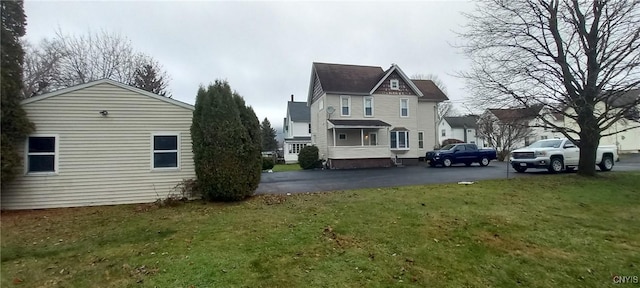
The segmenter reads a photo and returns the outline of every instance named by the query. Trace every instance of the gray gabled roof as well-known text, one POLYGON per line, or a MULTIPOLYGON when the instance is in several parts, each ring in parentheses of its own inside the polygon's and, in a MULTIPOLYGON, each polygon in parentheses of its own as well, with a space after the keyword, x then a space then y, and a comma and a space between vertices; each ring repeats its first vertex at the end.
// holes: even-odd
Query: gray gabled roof
POLYGON ((444 117, 444 120, 453 128, 477 128, 477 126, 478 116, 474 115, 467 115, 469 116, 453 117, 444 117))
POLYGON ((306 102, 296 102, 288 101, 288 105, 287 107, 289 116, 291 121, 296 122, 310 122, 310 107, 308 107, 306 102))
POLYGON ((447 96, 430 80, 415 80, 409 79, 399 67, 395 63, 385 72, 381 67, 375 66, 369 66, 340 64, 322 63, 314 62, 312 66, 311 84, 309 89, 309 102, 312 96, 314 83, 316 77, 325 93, 356 95, 371 95, 389 75, 396 71, 404 81, 414 92, 418 97, 419 101, 433 101, 437 102, 441 101, 448 100, 447 96))
POLYGON ((26 99, 21 101, 21 104, 27 104, 35 102, 60 95, 76 91, 98 85, 103 84, 109 84, 136 93, 165 102, 184 108, 191 110, 194 110, 194 106, 171 98, 159 95, 134 87, 106 78, 86 83, 73 86, 48 93, 32 97, 26 99))
POLYGON ((369 95, 371 90, 386 73, 381 67, 372 66, 352 65, 325 63, 321 63, 313 62, 313 68, 317 76, 321 83, 323 89, 326 93, 349 94, 369 95))

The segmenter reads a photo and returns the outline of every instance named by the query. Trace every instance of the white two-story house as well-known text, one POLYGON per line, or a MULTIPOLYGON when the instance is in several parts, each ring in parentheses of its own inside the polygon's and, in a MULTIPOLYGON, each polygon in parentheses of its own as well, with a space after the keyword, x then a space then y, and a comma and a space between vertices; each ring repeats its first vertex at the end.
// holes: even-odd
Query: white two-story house
POLYGON ((427 151, 432 149, 437 142, 436 129, 436 104, 449 99, 431 80, 412 80, 395 64, 385 71, 381 67, 320 63, 313 63, 307 104, 310 108, 311 120, 311 142, 319 148, 320 158, 324 159, 329 167, 339 169, 370 167, 385 167, 402 164, 406 165, 417 164, 419 157, 423 157, 427 151))
POLYGON ((291 94, 291 101, 288 101, 287 106, 287 116, 284 120, 283 130, 284 134, 284 143, 283 141, 284 157, 285 163, 297 163, 300 150, 311 143, 311 134, 310 111, 307 102, 294 102, 294 96, 291 94))
MULTIPOLYGON (((521 129, 505 130, 501 132, 511 131, 515 135, 502 135, 503 140, 511 144, 506 148, 514 149, 527 146, 539 140, 558 138, 563 137, 562 133, 552 128, 543 126, 548 126, 541 118, 545 119, 558 127, 563 127, 564 123, 564 116, 560 113, 553 113, 541 105, 537 105, 525 108, 515 108, 487 109, 480 117, 478 121, 480 127, 484 121, 494 122, 497 128, 502 125, 510 125, 521 126, 521 129)), ((493 127, 493 132, 500 133, 500 129, 493 127)), ((485 131, 480 131, 484 128, 479 127, 480 134, 487 132, 485 131)), ((500 149, 503 147, 495 147, 494 148, 500 149)), ((485 139, 486 142, 491 142, 489 141, 485 139)))
POLYGON ((474 115, 466 115, 468 116, 443 117, 439 125, 438 138, 439 139, 438 143, 442 144, 446 139, 454 139, 462 141, 466 143, 472 143, 478 145, 478 147, 485 147, 485 143, 481 135, 477 130, 477 122, 480 116, 474 115))

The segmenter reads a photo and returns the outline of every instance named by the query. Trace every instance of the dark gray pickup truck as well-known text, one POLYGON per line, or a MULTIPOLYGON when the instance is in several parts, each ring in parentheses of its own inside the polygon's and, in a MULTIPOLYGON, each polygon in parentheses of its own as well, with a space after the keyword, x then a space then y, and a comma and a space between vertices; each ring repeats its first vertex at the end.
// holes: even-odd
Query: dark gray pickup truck
POLYGON ((441 165, 445 168, 457 163, 463 163, 469 167, 472 163, 478 163, 482 166, 487 166, 491 160, 497 159, 497 154, 495 149, 479 149, 475 144, 459 143, 457 144, 450 144, 443 147, 439 150, 431 151, 427 152, 425 158, 431 167, 435 167, 437 165, 441 165))

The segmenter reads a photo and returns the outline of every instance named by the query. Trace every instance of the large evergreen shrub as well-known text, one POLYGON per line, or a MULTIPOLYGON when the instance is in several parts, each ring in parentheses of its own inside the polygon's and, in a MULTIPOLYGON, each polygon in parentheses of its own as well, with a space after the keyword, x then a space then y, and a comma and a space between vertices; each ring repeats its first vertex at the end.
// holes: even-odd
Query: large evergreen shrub
POLYGON ((1 120, 0 161, 1 165, 0 182, 3 185, 13 180, 18 172, 16 168, 19 167, 23 156, 17 152, 17 146, 22 144, 26 137, 34 128, 33 124, 28 120, 27 115, 20 103, 22 98, 21 91, 23 85, 22 81, 24 52, 19 38, 25 35, 26 18, 23 7, 23 1, 0 1, 0 9, 2 16, 1 35, 0 39, 2 52, 0 72, 1 76, 0 83, 1 89, 0 93, 1 99, 0 105, 1 109, 0 122, 1 120))
POLYGON ((235 99, 230 87, 227 82, 217 81, 206 88, 202 87, 198 91, 191 130, 193 145, 194 161, 199 190, 205 199, 210 200, 235 201, 243 199, 253 194, 259 181, 261 164, 259 146, 252 126, 260 126, 254 113, 255 123, 251 116, 253 111, 246 107, 242 109, 238 108, 240 101, 235 99))
POLYGON ((298 160, 299 164, 302 169, 312 169, 318 167, 319 159, 319 149, 314 145, 310 145, 312 146, 307 146, 301 149, 298 155, 298 160))

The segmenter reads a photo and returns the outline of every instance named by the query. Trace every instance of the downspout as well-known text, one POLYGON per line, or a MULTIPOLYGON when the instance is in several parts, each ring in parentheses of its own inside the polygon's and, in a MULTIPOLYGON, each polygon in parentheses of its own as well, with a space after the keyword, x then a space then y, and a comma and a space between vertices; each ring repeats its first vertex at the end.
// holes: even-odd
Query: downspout
POLYGON ((466 124, 463 124, 463 130, 464 128, 463 134, 464 132, 463 136, 464 134, 464 142, 467 143, 468 143, 467 127, 466 124))
POLYGON ((438 131, 440 122, 438 112, 438 107, 439 103, 436 103, 434 106, 434 126, 435 124, 434 131, 434 143, 435 141, 434 147, 435 149, 435 146, 439 146, 440 144, 438 140, 438 131))

